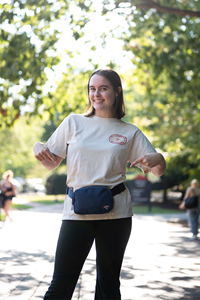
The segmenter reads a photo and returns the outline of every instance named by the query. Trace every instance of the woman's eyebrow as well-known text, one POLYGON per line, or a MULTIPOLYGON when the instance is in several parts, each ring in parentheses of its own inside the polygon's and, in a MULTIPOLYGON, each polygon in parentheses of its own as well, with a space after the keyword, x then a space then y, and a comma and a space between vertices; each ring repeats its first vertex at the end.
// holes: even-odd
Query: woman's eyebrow
MULTIPOLYGON (((104 87, 108 88, 108 86, 106 85, 102 85, 99 87, 104 87)), ((96 87, 92 85, 91 85, 88 87, 96 87)))

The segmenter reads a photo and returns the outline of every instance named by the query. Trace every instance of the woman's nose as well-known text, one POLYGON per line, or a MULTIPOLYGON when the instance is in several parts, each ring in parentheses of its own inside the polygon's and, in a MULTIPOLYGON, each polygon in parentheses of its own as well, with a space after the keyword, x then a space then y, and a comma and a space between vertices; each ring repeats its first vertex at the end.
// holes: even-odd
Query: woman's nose
POLYGON ((99 90, 97 88, 95 91, 95 96, 98 96, 99 94, 99 90))

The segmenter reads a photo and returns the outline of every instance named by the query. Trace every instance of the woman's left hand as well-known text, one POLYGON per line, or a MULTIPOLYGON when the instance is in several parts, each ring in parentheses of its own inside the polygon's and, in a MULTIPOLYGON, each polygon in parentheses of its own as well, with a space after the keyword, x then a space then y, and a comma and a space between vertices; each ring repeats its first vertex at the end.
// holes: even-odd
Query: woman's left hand
POLYGON ((131 163, 130 167, 137 166, 135 165, 142 164, 140 165, 144 166, 144 173, 152 172, 155 176, 160 176, 164 173, 166 168, 166 164, 163 156, 159 153, 150 153, 143 156, 131 163))

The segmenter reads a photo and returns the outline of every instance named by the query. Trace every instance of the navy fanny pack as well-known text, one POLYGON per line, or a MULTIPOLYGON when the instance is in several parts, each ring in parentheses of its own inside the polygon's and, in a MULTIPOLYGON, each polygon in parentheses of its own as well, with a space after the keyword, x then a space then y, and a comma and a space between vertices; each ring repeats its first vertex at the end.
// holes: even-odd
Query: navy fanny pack
POLYGON ((110 212, 113 208, 113 197, 118 194, 125 190, 125 185, 122 183, 112 188, 114 189, 111 189, 105 186, 91 186, 85 187, 78 189, 74 192, 69 188, 67 188, 67 193, 70 198, 72 198, 72 203, 74 207, 74 212, 77 214, 83 215, 92 214, 104 214, 110 212))

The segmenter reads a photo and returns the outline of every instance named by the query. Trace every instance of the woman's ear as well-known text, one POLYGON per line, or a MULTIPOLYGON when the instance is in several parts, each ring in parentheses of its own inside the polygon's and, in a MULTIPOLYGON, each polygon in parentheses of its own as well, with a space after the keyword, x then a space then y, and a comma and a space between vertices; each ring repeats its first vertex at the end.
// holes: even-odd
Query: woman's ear
POLYGON ((122 89, 122 87, 120 86, 118 87, 119 95, 121 93, 122 89))
POLYGON ((118 94, 116 91, 116 97, 121 93, 122 89, 123 88, 119 86, 118 89, 118 94))

